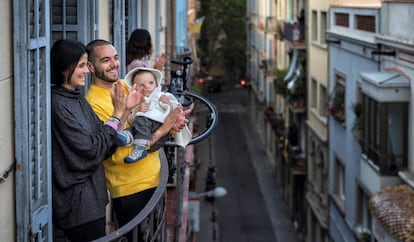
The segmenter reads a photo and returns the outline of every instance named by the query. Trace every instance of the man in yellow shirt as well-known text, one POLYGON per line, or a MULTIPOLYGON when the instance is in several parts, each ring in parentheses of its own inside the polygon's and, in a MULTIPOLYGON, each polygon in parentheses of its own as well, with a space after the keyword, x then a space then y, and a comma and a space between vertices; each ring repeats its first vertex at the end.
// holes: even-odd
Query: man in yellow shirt
MULTIPOLYGON (((107 184, 109 190, 112 198, 114 208, 120 227, 127 223, 138 214, 147 203, 158 185, 160 176, 160 163, 158 151, 149 153, 146 157, 139 162, 128 164, 124 163, 124 158, 132 151, 133 146, 128 147, 118 147, 112 156, 104 161, 104 166, 107 184)), ((86 96, 87 101, 89 102, 95 112, 101 120, 107 120, 113 111, 113 107, 110 94, 112 87, 115 82, 120 82, 128 92, 128 89, 124 81, 119 79, 119 57, 115 48, 110 42, 103 40, 94 40, 88 44, 89 60, 89 67, 93 78, 93 82, 86 96)), ((182 108, 177 108, 170 113, 163 124, 153 135, 150 141, 150 146, 162 137, 166 135, 173 129, 178 132, 189 121, 184 117, 192 111, 190 110, 182 111, 182 108)), ((122 121, 126 121, 127 117, 123 117, 122 121)))

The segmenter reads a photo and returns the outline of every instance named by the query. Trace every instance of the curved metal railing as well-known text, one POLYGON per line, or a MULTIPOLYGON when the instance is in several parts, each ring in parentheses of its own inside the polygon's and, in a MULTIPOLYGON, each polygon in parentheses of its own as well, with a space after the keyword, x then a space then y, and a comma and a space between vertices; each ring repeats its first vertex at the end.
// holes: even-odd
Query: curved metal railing
POLYGON ((189 145, 197 143, 203 140, 209 136, 214 130, 217 125, 218 121, 218 112, 214 104, 206 98, 205 97, 192 92, 184 91, 181 95, 187 96, 191 98, 191 99, 195 99, 201 102, 207 107, 209 114, 207 122, 206 127, 202 132, 193 137, 189 143, 189 145))
POLYGON ((175 96, 180 102, 184 107, 188 107, 192 104, 194 100, 201 102, 208 110, 210 114, 207 121, 206 127, 203 132, 192 138, 189 145, 197 143, 203 140, 209 136, 215 128, 217 124, 218 120, 218 112, 216 108, 212 102, 205 97, 190 91, 187 86, 188 78, 188 68, 193 62, 192 56, 184 55, 182 58, 170 60, 171 63, 180 67, 175 69, 171 73, 171 79, 168 85, 167 90, 175 96))
MULTIPOLYGON (((94 241, 97 242, 106 242, 111 241, 126 242, 129 240, 125 237, 129 232, 133 232, 133 234, 137 234, 139 229, 143 235, 144 241, 165 241, 166 233, 165 225, 166 227, 166 192, 168 176, 168 164, 165 156, 160 150, 161 170, 160 179, 159 184, 151 198, 142 211, 135 216, 131 221, 115 231, 94 241)), ((138 241, 137 236, 133 236, 132 242, 138 241)))

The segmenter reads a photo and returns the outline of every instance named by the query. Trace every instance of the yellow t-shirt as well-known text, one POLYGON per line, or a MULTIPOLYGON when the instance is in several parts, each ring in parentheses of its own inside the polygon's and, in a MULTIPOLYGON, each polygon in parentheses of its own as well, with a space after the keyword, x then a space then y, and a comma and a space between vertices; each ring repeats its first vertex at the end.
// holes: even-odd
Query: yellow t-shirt
MULTIPOLYGON (((104 166, 107 184, 109 190, 112 198, 116 198, 129 195, 151 188, 158 186, 160 177, 160 161, 158 151, 148 153, 146 157, 135 163, 128 164, 124 163, 124 158, 133 151, 133 146, 128 147, 118 147, 115 152, 111 157, 104 161, 104 166)), ((106 89, 93 85, 92 85, 86 94, 86 98, 99 118, 103 121, 106 122, 113 113, 114 108, 112 102, 110 91, 106 89)), ((122 83, 128 93, 128 88, 122 79, 122 83)))

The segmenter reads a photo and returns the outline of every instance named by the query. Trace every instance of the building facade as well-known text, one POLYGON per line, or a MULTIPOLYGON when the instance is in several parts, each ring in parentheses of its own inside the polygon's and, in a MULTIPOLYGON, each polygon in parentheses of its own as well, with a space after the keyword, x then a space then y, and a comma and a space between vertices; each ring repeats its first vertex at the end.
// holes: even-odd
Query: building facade
POLYGON ((411 83, 413 68, 412 24, 405 21, 413 7, 413 1, 371 0, 362 2, 337 0, 323 1, 249 1, 248 35, 249 70, 252 85, 251 100, 251 115, 259 130, 270 155, 274 161, 276 173, 286 202, 289 206, 293 222, 306 241, 406 241, 411 233, 409 227, 414 221, 411 204, 413 183, 412 178, 413 167, 411 145, 413 137, 411 123, 413 116, 411 83), (273 47, 273 56, 268 54, 269 48, 265 22, 259 19, 275 18, 282 21, 283 25, 276 24, 276 43, 273 47), (291 98, 300 73, 304 74, 306 84, 303 88, 306 94, 303 109, 291 98), (271 68, 272 75, 266 80, 269 64, 273 61, 277 62, 271 68), (305 204, 298 203, 302 193, 306 194, 305 204), (305 13, 302 27, 300 22, 303 8, 305 13), (307 165, 299 171, 301 161, 307 165), (305 212, 298 210, 298 206, 305 208, 305 212), (259 115, 264 108, 264 116, 259 115), (305 33, 302 39, 301 30, 305 33))
POLYGON ((370 53, 377 48, 373 38, 379 30, 379 7, 373 8, 332 6, 330 12, 330 23, 328 32, 329 52, 329 91, 330 95, 329 106, 330 119, 329 124, 329 176, 330 209, 329 232, 333 241, 357 241, 354 231, 360 219, 360 211, 367 211, 362 207, 369 197, 360 181, 362 174, 359 168, 361 152, 357 137, 352 132, 356 114, 356 108, 358 104, 358 96, 357 98, 359 72, 370 70, 374 71, 378 69, 379 63, 377 58, 370 53), (372 21, 369 29, 361 26, 362 16, 368 16, 372 21))
POLYGON ((329 241, 328 229, 329 217, 329 202, 328 183, 329 173, 328 150, 328 116, 327 99, 329 96, 328 67, 328 44, 326 41, 326 32, 329 17, 328 15, 331 1, 321 0, 323 1, 309 1, 309 7, 307 10, 308 22, 307 34, 308 38, 307 45, 308 72, 307 79, 308 86, 307 99, 307 144, 306 155, 307 159, 306 168, 306 181, 307 221, 307 230, 306 241, 310 242, 315 241, 329 241))
POLYGON ((292 221, 303 234, 306 222, 303 218, 306 216, 305 203, 305 163, 306 141, 306 114, 305 110, 306 96, 306 35, 305 31, 306 21, 305 12, 307 1, 247 1, 248 11, 247 15, 248 41, 247 47, 248 57, 248 73, 252 91, 250 97, 250 112, 252 120, 256 123, 263 142, 268 150, 268 154, 273 161, 282 192, 292 215, 292 221))

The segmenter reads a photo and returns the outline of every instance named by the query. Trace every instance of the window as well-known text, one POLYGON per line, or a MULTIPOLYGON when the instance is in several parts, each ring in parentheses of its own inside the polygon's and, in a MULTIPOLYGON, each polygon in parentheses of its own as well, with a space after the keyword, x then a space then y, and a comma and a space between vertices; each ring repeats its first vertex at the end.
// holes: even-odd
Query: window
MULTIPOLYGON (((310 177, 312 184, 316 185, 315 182, 315 176, 317 167, 316 156, 316 145, 315 141, 312 141, 311 148, 310 156, 310 160, 312 165, 309 176, 311 176, 310 177)), ((316 187, 312 188, 315 189, 315 188, 316 187)))
POLYGON ((327 28, 327 13, 323 11, 320 14, 320 18, 318 22, 318 13, 315 9, 314 11, 313 9, 311 19, 312 17, 312 24, 311 22, 312 27, 311 32, 311 40, 315 42, 317 41, 321 44, 326 44, 326 34, 325 32, 327 28))
POLYGON ((319 150, 317 159, 318 167, 318 171, 316 177, 317 184, 319 187, 318 191, 319 190, 321 193, 325 193, 323 192, 326 191, 324 186, 325 186, 326 183, 324 177, 325 160, 325 156, 322 150, 320 148, 319 150))
POLYGON ((375 17, 373 16, 355 15, 356 20, 356 24, 355 28, 359 30, 376 33, 376 28, 375 17))
POLYGON ((346 187, 345 178, 345 168, 342 162, 336 157, 335 156, 334 171, 334 181, 333 198, 336 203, 342 211, 344 211, 345 201, 345 191, 346 187))
POLYGON ((311 108, 312 108, 316 109, 317 107, 317 82, 316 80, 312 78, 311 96, 311 108))
POLYGON ((65 39, 69 39, 78 40, 85 44, 96 37, 97 37, 96 28, 94 24, 93 25, 95 10, 93 8, 97 3, 93 1, 84 1, 69 0, 65 1, 51 1, 51 34, 52 42, 55 40, 64 38, 65 39))
POLYGON ((309 231, 310 235, 310 238, 312 238, 311 242, 312 241, 322 241, 321 228, 317 218, 314 214, 313 212, 311 215, 311 225, 310 223, 311 230, 309 231))
POLYGON ((369 211, 369 195, 365 194, 362 188, 358 186, 357 189, 357 196, 356 223, 355 232, 361 241, 368 241, 370 240, 366 240, 370 238, 372 224, 371 223, 371 215, 369 211))
POLYGON ((335 25, 345 27, 349 27, 349 14, 343 13, 335 13, 335 25))
POLYGON ((408 103, 380 103, 365 95, 362 95, 362 114, 363 125, 361 145, 362 151, 366 156, 378 170, 381 174, 394 175, 399 171, 407 167, 408 139, 406 130, 408 130, 408 103))
POLYGON ((345 79, 341 76, 337 74, 335 76, 335 84, 333 92, 331 98, 332 99, 330 105, 329 111, 333 118, 340 123, 344 125, 345 123, 346 112, 345 105, 345 79))
MULTIPOLYGON (((59 39, 68 39, 77 40, 85 44, 94 39, 98 36, 98 28, 95 27, 97 23, 95 22, 98 9, 98 3, 96 1, 84 1, 69 0, 65 1, 51 1, 50 13, 51 15, 51 43, 59 39)), ((85 85, 81 90, 85 93, 89 87, 89 85, 85 85)), ((88 77, 88 83, 91 83, 90 74, 88 77)))
POLYGON ((319 113, 321 117, 325 117, 327 116, 328 104, 327 106, 328 102, 327 96, 328 98, 327 88, 324 86, 320 85, 319 88, 319 113))
POLYGON ((325 32, 327 28, 327 13, 325 12, 321 12, 320 25, 320 31, 319 29, 320 35, 320 43, 322 44, 326 44, 326 34, 325 32))
POLYGON ((311 216, 310 231, 308 231, 309 233, 309 238, 311 238, 311 241, 325 242, 329 242, 330 241, 327 235, 327 234, 326 230, 322 227, 314 213, 312 213, 311 216))
POLYGON ((318 27, 317 22, 317 11, 313 10, 312 13, 312 28, 311 32, 312 31, 311 35, 312 37, 312 41, 317 41, 317 34, 318 32, 317 25, 318 27))

